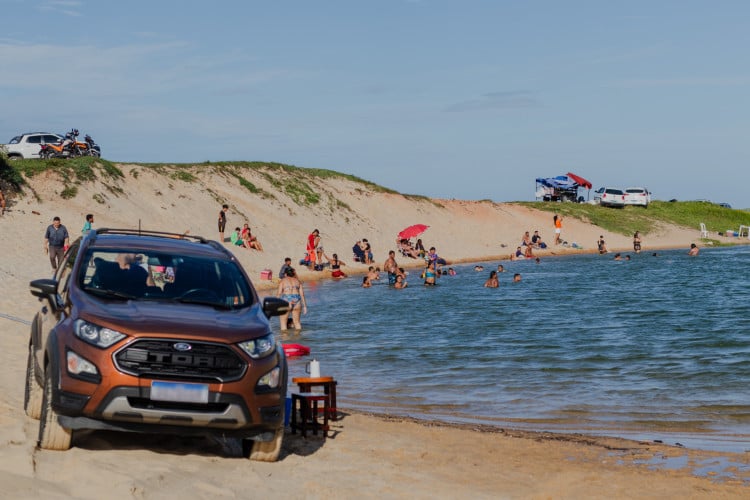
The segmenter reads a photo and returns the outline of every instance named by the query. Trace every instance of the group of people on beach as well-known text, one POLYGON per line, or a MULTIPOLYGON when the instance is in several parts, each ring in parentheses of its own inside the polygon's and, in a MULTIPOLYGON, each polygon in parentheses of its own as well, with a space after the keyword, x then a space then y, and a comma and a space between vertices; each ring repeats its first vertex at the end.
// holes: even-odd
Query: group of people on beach
MULTIPOLYGON (((276 294, 290 304, 289 311, 280 317, 281 329, 286 330, 292 326, 296 329, 301 329, 300 315, 308 313, 303 285, 292 265, 292 258, 286 257, 278 275, 280 281, 276 294)), ((441 275, 456 275, 455 270, 451 267, 447 271, 442 269, 448 262, 439 256, 434 246, 426 250, 420 238, 413 245, 409 239, 396 238, 397 250, 405 257, 425 260, 425 265, 420 276, 425 286, 434 286, 441 275)), ((335 279, 348 277, 342 269, 345 264, 335 252, 330 259, 324 252, 319 230, 315 229, 307 236, 305 258, 299 263, 314 270, 330 269, 331 275, 335 279)), ((70 236, 67 229, 61 222, 60 217, 55 216, 45 232, 44 241, 44 250, 48 254, 53 271, 57 269, 69 244, 70 236)), ((367 273, 363 276, 362 287, 367 289, 380 279, 381 268, 372 265, 374 258, 372 249, 367 239, 357 240, 352 249, 355 261, 364 264, 370 264, 367 273)), ((534 259, 539 263, 540 259, 534 255, 533 250, 548 248, 537 229, 532 236, 528 230, 522 236, 520 244, 509 260, 534 259)), ((407 271, 396 262, 396 250, 390 250, 382 268, 387 276, 388 284, 396 289, 407 288, 407 271)), ((258 239, 252 232, 246 222, 242 229, 237 226, 228 240, 235 246, 264 251, 258 239)), ((224 232, 226 228, 228 205, 224 204, 219 212, 218 225, 220 241, 224 242, 224 232)), ((499 286, 498 274, 506 271, 501 263, 497 269, 491 271, 483 287, 494 288, 499 286)), ((553 219, 555 227, 555 244, 561 244, 562 217, 556 214, 553 219)), ((87 214, 81 231, 83 235, 93 229, 94 214, 87 214)), ((641 252, 642 244, 640 232, 636 231, 633 236, 633 249, 636 254, 641 252)), ((596 244, 600 255, 609 252, 604 238, 601 234, 596 244)), ((688 254, 693 257, 699 253, 698 246, 692 243, 688 254)), ((512 282, 522 281, 520 273, 515 273, 512 282)), ((618 252, 613 260, 623 260, 618 252)), ((475 270, 483 270, 483 266, 475 266, 475 270)), ((624 260, 630 260, 630 256, 626 255, 624 260)))

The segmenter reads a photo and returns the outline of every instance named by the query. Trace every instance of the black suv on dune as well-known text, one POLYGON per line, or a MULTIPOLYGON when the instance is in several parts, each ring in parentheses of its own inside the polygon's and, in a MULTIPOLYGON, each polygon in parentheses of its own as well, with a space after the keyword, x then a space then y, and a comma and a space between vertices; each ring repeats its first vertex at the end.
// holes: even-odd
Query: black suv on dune
POLYGON ((215 434, 242 439, 245 453, 253 460, 276 461, 282 444, 288 368, 283 350, 275 341, 267 320, 288 310, 287 302, 269 296, 262 304, 248 276, 232 254, 219 243, 198 237, 135 230, 97 229, 72 244, 53 278, 31 281, 31 292, 42 304, 31 325, 24 405, 28 415, 39 420, 39 446, 44 449, 65 450, 71 446, 74 431, 81 429, 98 429, 185 434, 215 434))

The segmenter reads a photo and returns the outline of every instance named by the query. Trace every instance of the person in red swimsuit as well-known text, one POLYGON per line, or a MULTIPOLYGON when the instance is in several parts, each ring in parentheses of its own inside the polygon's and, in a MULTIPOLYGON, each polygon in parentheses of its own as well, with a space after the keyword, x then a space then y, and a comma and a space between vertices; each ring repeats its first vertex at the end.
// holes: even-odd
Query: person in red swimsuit
POLYGON ((308 236, 306 248, 306 253, 308 254, 309 262, 310 262, 309 266, 311 269, 315 266, 317 258, 317 248, 320 242, 320 234, 318 229, 314 229, 308 236))

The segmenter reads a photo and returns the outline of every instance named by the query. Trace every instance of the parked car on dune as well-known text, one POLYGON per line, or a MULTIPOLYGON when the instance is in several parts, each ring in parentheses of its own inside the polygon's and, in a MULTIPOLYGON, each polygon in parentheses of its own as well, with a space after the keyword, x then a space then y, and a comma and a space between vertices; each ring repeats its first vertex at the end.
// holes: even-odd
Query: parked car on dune
POLYGON ((625 195, 622 189, 606 187, 602 187, 594 192, 594 200, 602 206, 615 207, 623 208, 625 204, 625 195))
POLYGON ((34 158, 39 158, 40 149, 43 144, 53 144, 61 142, 64 138, 60 135, 48 132, 29 132, 13 137, 8 143, 5 148, 8 159, 12 160, 34 158))
POLYGON ((624 198, 625 205, 630 205, 648 207, 648 205, 651 201, 651 195, 649 191, 645 188, 641 187, 630 187, 625 189, 625 200, 624 198))

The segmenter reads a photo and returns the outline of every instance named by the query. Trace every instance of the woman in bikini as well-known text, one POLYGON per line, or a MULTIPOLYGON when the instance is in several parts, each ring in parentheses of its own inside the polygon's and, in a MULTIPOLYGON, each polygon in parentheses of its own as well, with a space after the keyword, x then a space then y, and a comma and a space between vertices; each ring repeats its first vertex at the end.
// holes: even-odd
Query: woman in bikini
POLYGON ((289 314, 291 313, 295 330, 301 330, 301 326, 300 317, 301 313, 307 314, 307 307, 302 284, 296 275, 296 271, 292 268, 286 269, 286 276, 280 282, 277 292, 277 296, 288 302, 290 306, 288 312, 280 316, 280 327, 281 331, 286 331, 289 314))
POLYGON ((437 270, 436 269, 436 260, 428 260, 424 273, 424 280, 425 278, 424 285, 427 286, 434 286, 436 283, 437 270))
POLYGON ((331 274, 333 278, 343 278, 348 276, 340 269, 345 263, 339 260, 337 254, 335 253, 331 256, 333 257, 330 261, 331 274))

